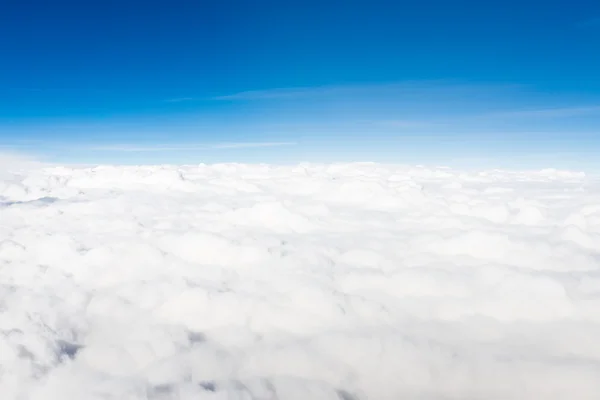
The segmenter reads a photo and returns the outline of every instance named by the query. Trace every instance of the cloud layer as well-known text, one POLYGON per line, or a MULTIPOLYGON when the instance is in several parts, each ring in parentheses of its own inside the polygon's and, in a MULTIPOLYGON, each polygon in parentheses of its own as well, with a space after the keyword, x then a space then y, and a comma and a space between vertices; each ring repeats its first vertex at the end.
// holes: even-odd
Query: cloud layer
POLYGON ((100 145, 90 145, 81 147, 82 150, 95 151, 120 152, 162 152, 183 151, 198 150, 221 149, 232 149, 255 148, 289 146, 293 146, 298 143, 293 142, 224 142, 226 143, 203 144, 197 144, 193 143, 187 144, 152 144, 144 146, 132 144, 100 145))
POLYGON ((5 399, 57 400, 68 399, 343 399, 594 399, 600 397, 600 254, 600 185, 582 173, 552 170, 521 172, 487 171, 466 172, 443 168, 404 167, 365 163, 282 167, 230 164, 181 167, 48 167, 4 174, 0 182, 0 392, 5 399))

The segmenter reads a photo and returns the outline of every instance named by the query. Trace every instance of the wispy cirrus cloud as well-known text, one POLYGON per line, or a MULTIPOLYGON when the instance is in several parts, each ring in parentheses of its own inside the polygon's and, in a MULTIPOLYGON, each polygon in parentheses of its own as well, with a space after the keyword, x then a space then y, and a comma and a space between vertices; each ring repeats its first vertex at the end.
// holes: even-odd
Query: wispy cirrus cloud
POLYGON ((588 99, 587 104, 561 104, 562 99, 547 95, 543 91, 537 92, 534 86, 511 83, 494 83, 464 82, 449 80, 426 80, 383 83, 284 88, 239 92, 211 98, 218 101, 248 101, 289 100, 305 99, 309 101, 298 107, 305 107, 309 104, 316 108, 322 100, 326 106, 341 105, 338 110, 341 118, 356 116, 364 120, 369 113, 378 117, 370 124, 382 127, 404 129, 411 129, 441 127, 465 121, 504 118, 535 119, 555 119, 600 114, 600 104, 590 104, 588 99))
POLYGON ((526 85, 516 84, 489 84, 479 83, 475 84, 445 80, 425 80, 421 81, 410 81, 358 84, 336 85, 305 87, 276 88, 261 90, 244 91, 220 96, 212 97, 211 100, 230 101, 269 100, 274 99, 293 99, 309 97, 314 98, 319 97, 341 95, 388 95, 392 94, 400 96, 405 95, 445 93, 454 93, 458 94, 478 91, 493 90, 512 90, 522 88, 526 85))
POLYGON ((289 146, 293 146, 299 144, 296 142, 233 142, 229 143, 220 143, 209 146, 212 148, 221 149, 245 148, 264 147, 270 147, 289 146))
POLYGON ((155 144, 147 145, 125 144, 99 145, 82 146, 78 149, 92 151, 123 152, 166 152, 189 151, 199 150, 222 149, 262 148, 269 147, 293 146, 298 144, 295 142, 225 142, 223 143, 201 144, 155 144))
POLYGON ((593 105, 589 106, 579 106, 544 108, 535 108, 494 111, 483 113, 464 114, 457 116, 437 116, 433 115, 429 118, 425 120, 385 119, 366 121, 362 125, 379 127, 402 130, 412 130, 442 128, 455 128, 460 129, 463 123, 488 120, 493 121, 500 119, 508 119, 512 118, 519 119, 537 120, 552 119, 563 119, 572 117, 600 115, 600 105, 593 105))
POLYGON ((107 144, 91 143, 83 143, 81 144, 23 140, 18 142, 0 143, 0 155, 5 159, 11 154, 19 154, 34 149, 42 148, 56 150, 81 151, 122 152, 175 152, 188 151, 219 150, 253 148, 262 148, 292 146, 298 145, 298 142, 288 141, 226 142, 202 143, 148 143, 144 144, 136 143, 111 143, 107 144))
POLYGON ((381 127, 403 129, 410 129, 429 128, 442 126, 445 124, 440 121, 410 120, 406 120, 392 119, 388 120, 384 119, 384 120, 369 121, 369 124, 372 125, 381 127))
POLYGON ((577 106, 561 107, 547 108, 529 109, 509 111, 501 111, 488 113, 480 115, 479 117, 523 117, 546 118, 561 118, 596 114, 600 114, 600 105, 593 105, 589 106, 577 106))
POLYGON ((348 90, 348 87, 308 87, 304 88, 282 88, 250 91, 246 91, 225 95, 213 97, 212 100, 243 100, 266 100, 273 99, 296 98, 310 96, 330 94, 341 90, 348 90))
POLYGON ((188 102, 192 101, 197 100, 196 98, 192 97, 173 97, 175 98, 171 98, 164 100, 164 101, 168 103, 175 103, 188 102))
POLYGON ((451 116, 441 116, 431 115, 429 118, 421 120, 391 119, 383 119, 364 121, 359 124, 368 127, 373 127, 390 129, 399 132, 447 129, 452 129, 458 131, 468 126, 472 123, 490 122, 491 123, 501 120, 507 120, 512 119, 533 121, 556 120, 566 119, 574 117, 593 116, 600 116, 600 105, 588 105, 584 106, 555 107, 543 108, 535 108, 493 111, 482 113, 466 113, 461 115, 451 116))

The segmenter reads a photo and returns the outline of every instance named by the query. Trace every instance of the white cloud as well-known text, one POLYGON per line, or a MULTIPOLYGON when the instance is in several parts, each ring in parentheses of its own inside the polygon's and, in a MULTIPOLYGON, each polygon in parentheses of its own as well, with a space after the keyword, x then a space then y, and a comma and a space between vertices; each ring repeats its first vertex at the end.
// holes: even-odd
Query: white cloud
POLYGON ((280 88, 263 90, 247 91, 226 95, 213 97, 214 100, 261 100, 276 99, 295 98, 307 96, 321 95, 329 93, 339 88, 337 87, 308 87, 306 88, 280 88))
POLYGON ((429 120, 430 121, 406 120, 397 120, 391 119, 389 120, 381 120, 369 121, 369 124, 383 127, 403 129, 412 129, 427 128, 438 127, 443 126, 443 123, 429 120))
POLYGON ((363 96, 367 94, 375 95, 383 93, 393 93, 399 96, 408 96, 418 94, 429 94, 452 93, 460 95, 467 92, 510 91, 521 89, 525 85, 513 84, 473 84, 448 80, 423 80, 421 81, 410 81, 338 85, 328 85, 308 87, 275 88, 260 90, 246 91, 213 97, 212 100, 243 101, 281 99, 294 99, 306 97, 320 97, 332 95, 359 95, 363 96))
POLYGON ((549 169, 538 171, 459 171, 447 168, 404 167, 366 163, 279 167, 264 165, 149 166, 76 168, 53 166, 0 176, 0 392, 5 399, 60 400, 253 398, 258 399, 520 399, 599 399, 600 267, 600 181, 581 173, 549 169))
POLYGON ((186 151, 216 149, 252 148, 290 146, 296 145, 296 142, 226 142, 224 143, 202 144, 189 143, 191 144, 155 144, 144 146, 133 144, 96 145, 85 146, 79 147, 79 149, 97 151, 122 152, 159 152, 186 151))
POLYGON ((165 100, 166 102, 173 103, 186 102, 193 101, 196 99, 192 97, 178 97, 176 98, 172 98, 165 100))
POLYGON ((297 142, 232 142, 228 143, 223 143, 215 144, 210 147, 215 148, 222 149, 235 148, 242 148, 265 147, 291 146, 297 145, 297 142))
POLYGON ((522 110, 504 111, 497 112, 481 115, 484 117, 490 116, 497 117, 528 117, 551 118, 559 118, 595 114, 600 114, 600 106, 596 105, 590 106, 578 106, 562 107, 546 108, 522 110))

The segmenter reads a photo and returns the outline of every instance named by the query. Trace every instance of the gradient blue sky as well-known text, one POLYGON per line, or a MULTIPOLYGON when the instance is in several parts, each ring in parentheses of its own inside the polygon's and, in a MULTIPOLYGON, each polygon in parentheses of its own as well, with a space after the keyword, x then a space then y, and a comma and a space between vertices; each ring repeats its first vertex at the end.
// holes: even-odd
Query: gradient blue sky
POLYGON ((331 1, 42 1, 4 0, 0 12, 0 150, 28 152, 59 162, 180 163, 221 162, 375 161, 466 166, 600 168, 600 3, 596 1, 331 1))

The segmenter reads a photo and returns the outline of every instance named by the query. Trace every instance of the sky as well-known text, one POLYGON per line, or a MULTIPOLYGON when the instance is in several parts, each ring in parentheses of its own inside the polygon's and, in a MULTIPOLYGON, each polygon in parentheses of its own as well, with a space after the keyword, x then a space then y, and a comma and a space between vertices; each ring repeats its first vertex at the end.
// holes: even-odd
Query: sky
POLYGON ((60 163, 165 163, 260 162, 273 163, 363 161, 450 166, 600 168, 600 67, 600 3, 591 0, 537 2, 507 1, 217 1, 4 1, 0 15, 0 151, 27 153, 60 163))

